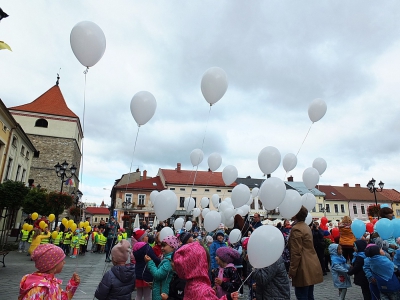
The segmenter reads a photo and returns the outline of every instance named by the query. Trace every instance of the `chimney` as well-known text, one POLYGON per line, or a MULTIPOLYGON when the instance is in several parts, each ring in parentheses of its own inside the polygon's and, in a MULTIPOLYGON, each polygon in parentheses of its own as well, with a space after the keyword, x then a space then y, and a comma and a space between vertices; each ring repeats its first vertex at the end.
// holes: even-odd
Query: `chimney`
POLYGON ((176 167, 177 172, 181 172, 181 163, 177 163, 177 169, 176 167))
POLYGON ((146 180, 147 178, 147 170, 144 170, 143 172, 143 176, 142 180, 146 180))
POLYGON ((287 178, 288 182, 293 182, 293 176, 290 176, 287 178))
POLYGON ((360 184, 355 184, 355 187, 361 187, 360 184))
POLYGON ((344 183, 343 186, 345 187, 349 187, 349 183, 344 183))

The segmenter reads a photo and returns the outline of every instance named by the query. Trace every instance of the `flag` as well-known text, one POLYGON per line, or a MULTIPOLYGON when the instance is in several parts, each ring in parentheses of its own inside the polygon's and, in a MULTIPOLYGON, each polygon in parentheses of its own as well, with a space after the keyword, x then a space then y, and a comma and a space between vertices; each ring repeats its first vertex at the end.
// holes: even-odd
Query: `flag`
POLYGON ((73 178, 70 178, 65 181, 65 185, 69 185, 70 186, 75 187, 75 183, 73 178))

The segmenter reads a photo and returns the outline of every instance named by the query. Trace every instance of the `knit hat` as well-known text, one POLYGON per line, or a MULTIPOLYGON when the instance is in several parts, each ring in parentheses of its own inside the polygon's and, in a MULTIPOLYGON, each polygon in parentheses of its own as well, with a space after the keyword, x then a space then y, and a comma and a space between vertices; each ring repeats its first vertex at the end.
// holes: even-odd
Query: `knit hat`
POLYGON ((125 263, 128 259, 130 255, 131 249, 130 250, 130 245, 128 241, 123 239, 117 244, 113 247, 111 251, 112 259, 115 263, 125 263))
POLYGON ((185 245, 192 236, 193 238, 193 235, 192 234, 188 232, 186 232, 182 233, 179 237, 180 241, 181 241, 182 245, 185 245))
POLYGON ((240 254, 236 250, 229 247, 221 247, 217 249, 216 254, 221 260, 227 263, 231 263, 236 260, 240 258, 240 254))
POLYGON ((137 241, 141 242, 146 235, 147 237, 147 232, 144 230, 138 230, 133 232, 133 236, 137 241))
POLYGON ((224 237, 225 236, 223 232, 219 230, 219 231, 216 232, 216 237, 220 236, 219 235, 224 237))
POLYGON ((35 261, 35 266, 39 272, 45 272, 50 270, 64 260, 66 256, 61 248, 52 244, 41 244, 34 250, 31 256, 32 260, 35 261))
POLYGON ((173 236, 169 236, 165 237, 162 241, 164 243, 165 243, 175 249, 177 249, 179 246, 179 241, 177 237, 173 236))
POLYGON ((213 242, 213 238, 211 236, 207 236, 206 238, 206 242, 208 243, 212 243, 213 242))
POLYGON ((366 247, 367 247, 367 242, 364 240, 356 240, 354 243, 355 248, 356 246, 357 252, 364 252, 366 247))
POLYGON ((365 253, 366 257, 372 257, 376 255, 380 255, 380 248, 378 246, 374 245, 373 245, 371 246, 370 246, 365 249, 365 253))

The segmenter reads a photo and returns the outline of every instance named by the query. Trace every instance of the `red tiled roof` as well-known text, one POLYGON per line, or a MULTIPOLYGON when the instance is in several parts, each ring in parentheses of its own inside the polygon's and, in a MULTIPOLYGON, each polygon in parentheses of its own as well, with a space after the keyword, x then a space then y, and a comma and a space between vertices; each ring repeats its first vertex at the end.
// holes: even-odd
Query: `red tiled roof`
MULTIPOLYGON (((200 171, 195 172, 195 171, 182 170, 160 169, 165 179, 165 184, 183 184, 181 185, 193 184, 194 178, 195 178, 194 185, 211 186, 217 186, 221 187, 226 186, 222 178, 222 172, 200 171)), ((228 186, 233 187, 238 184, 235 182, 228 186)))
POLYGON ((383 189, 380 193, 381 193, 386 197, 391 200, 395 202, 400 202, 400 194, 397 190, 393 189, 383 189))
POLYGON ((11 110, 25 111, 28 112, 43 113, 52 115, 65 116, 69 117, 78 118, 76 114, 69 109, 58 85, 55 85, 31 103, 26 104, 9 108, 11 110))
POLYGON ((325 199, 328 200, 345 200, 347 201, 346 197, 336 190, 334 186, 328 185, 318 185, 317 188, 322 192, 326 194, 325 199))
POLYGON ((96 215, 100 214, 103 215, 109 215, 110 213, 109 209, 104 207, 89 207, 87 208, 86 209, 86 213, 88 213, 93 215, 97 214, 96 215))
POLYGON ((162 190, 166 189, 165 188, 162 183, 159 176, 156 177, 134 182, 127 185, 123 184, 119 186, 116 186, 113 188, 122 190, 125 189, 133 189, 131 188, 139 189, 158 190, 158 191, 162 190))
MULTIPOLYGON (((350 187, 338 186, 334 186, 335 189, 340 193, 344 195, 347 200, 352 201, 361 201, 361 200, 365 201, 365 200, 373 202, 375 201, 374 194, 370 192, 368 188, 360 187, 350 187)), ((378 201, 392 201, 386 197, 381 193, 380 192, 376 192, 376 196, 378 201)))

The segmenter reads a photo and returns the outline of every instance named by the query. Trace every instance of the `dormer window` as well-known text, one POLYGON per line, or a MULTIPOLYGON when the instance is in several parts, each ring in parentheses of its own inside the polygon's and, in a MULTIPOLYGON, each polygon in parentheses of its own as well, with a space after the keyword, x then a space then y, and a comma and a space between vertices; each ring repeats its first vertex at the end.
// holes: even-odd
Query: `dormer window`
POLYGON ((48 121, 44 119, 38 119, 35 123, 35 127, 40 127, 47 128, 48 126, 48 121))

